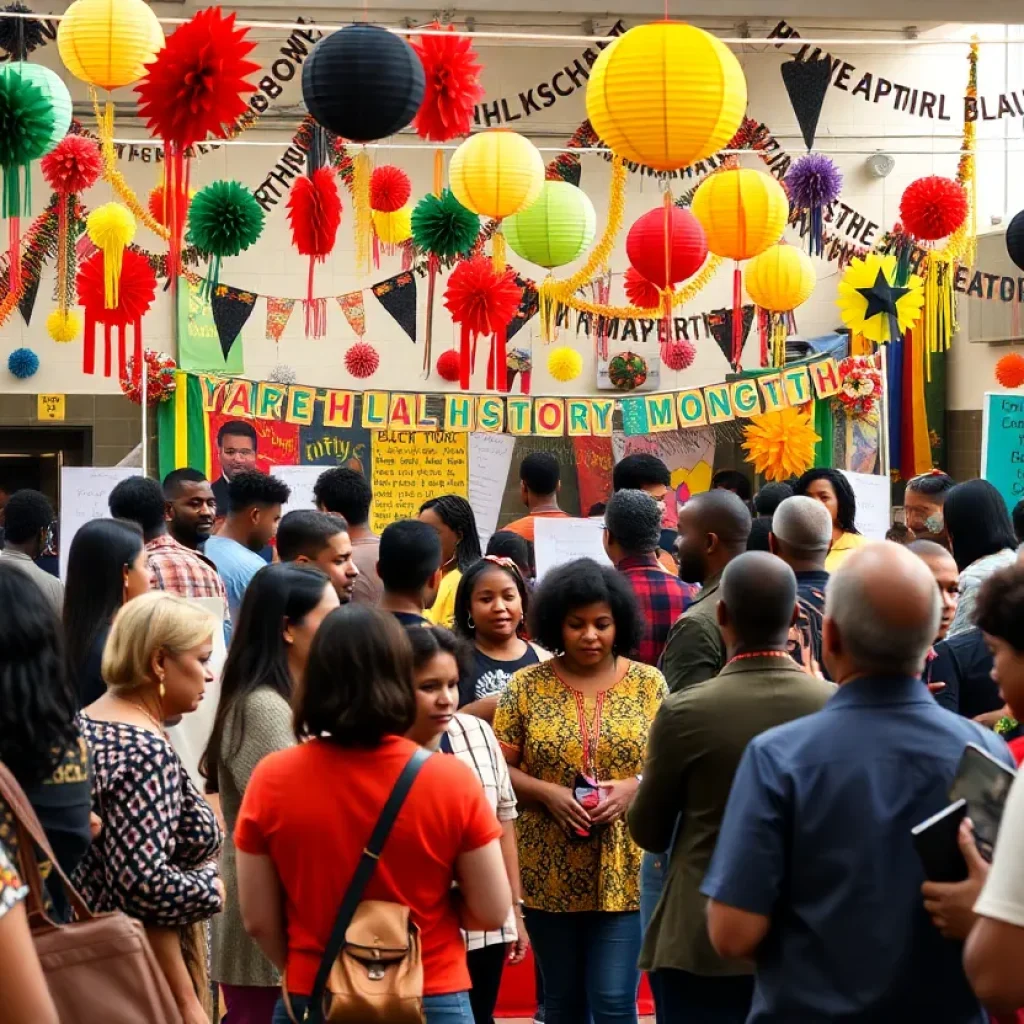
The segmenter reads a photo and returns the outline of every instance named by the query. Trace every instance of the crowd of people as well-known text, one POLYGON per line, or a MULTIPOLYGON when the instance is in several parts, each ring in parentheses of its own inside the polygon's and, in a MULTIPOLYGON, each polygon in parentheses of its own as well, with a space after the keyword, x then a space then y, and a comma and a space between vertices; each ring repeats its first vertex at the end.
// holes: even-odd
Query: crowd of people
POLYGON ((991 864, 965 819, 957 840, 967 868, 964 880, 926 879, 910 830, 942 810, 968 744, 1010 768, 1024 757, 1024 571, 1010 514, 991 484, 930 473, 907 483, 903 543, 869 542, 858 532, 855 495, 843 473, 824 467, 754 493, 746 476, 727 470, 676 510, 668 468, 649 453, 622 458, 602 514, 606 563, 580 558, 533 577, 535 520, 562 516, 558 459, 536 451, 520 464, 523 516, 482 543, 469 501, 441 494, 376 535, 370 530, 371 485, 357 468, 326 468, 315 486, 316 510, 288 511, 289 487, 255 468, 255 434, 241 422, 220 431, 221 479, 180 468, 161 481, 131 476, 110 492, 110 518, 87 522, 71 539, 64 584, 39 565, 54 515, 42 494, 18 490, 6 500, 0 586, 0 754, 45 832, 45 845, 25 841, 24 810, 0 799, 0 959, 5 964, 1 1024, 54 1024, 60 1017, 31 928, 73 921, 78 903, 141 922, 163 986, 183 1023, 282 1024, 320 1018, 325 986, 339 1019, 492 1024, 506 964, 535 959, 537 1019, 545 1024, 635 1024, 641 972, 648 974, 659 1024, 1013 1020, 1024 1003, 1024 783, 1012 787, 991 864), (197 768, 182 756, 178 731, 205 720, 197 768))

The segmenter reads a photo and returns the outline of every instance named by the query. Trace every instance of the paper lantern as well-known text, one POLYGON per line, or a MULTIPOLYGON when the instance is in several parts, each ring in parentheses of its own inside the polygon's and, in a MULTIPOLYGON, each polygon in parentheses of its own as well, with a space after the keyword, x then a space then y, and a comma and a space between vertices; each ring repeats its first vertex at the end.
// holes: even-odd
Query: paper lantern
POLYGON ((928 176, 915 180, 903 193, 900 205, 900 214, 904 227, 914 238, 924 241, 936 241, 947 237, 960 228, 967 218, 969 211, 969 200, 966 190, 958 181, 942 176, 928 176))
POLYGON ((629 230, 626 242, 627 255, 632 266, 640 275, 660 289, 668 288, 693 276, 703 264, 707 256, 708 248, 702 226, 690 211, 673 206, 668 209, 668 237, 666 245, 666 208, 658 207, 641 216, 629 230))
POLYGON ((748 294, 755 304, 769 312, 778 313, 788 312, 805 303, 814 290, 816 279, 814 266, 809 256, 794 246, 779 243, 749 261, 745 269, 744 282, 748 294))
POLYGON ((1005 241, 1008 254, 1013 262, 1019 269, 1024 270, 1024 210, 1013 217, 1007 229, 1005 241))
POLYGON ((564 181, 544 181, 539 198, 526 209, 505 221, 503 228, 507 242, 513 251, 527 261, 549 269, 571 263, 581 255, 592 243, 596 232, 596 213, 589 197, 576 186, 564 181))
POLYGON ((410 124, 424 98, 425 78, 422 63, 405 39, 381 27, 367 24, 354 24, 326 36, 318 41, 302 65, 302 92, 309 114, 325 128, 351 142, 370 142, 390 136, 410 124))
POLYGON ((531 142, 517 133, 503 129, 494 129, 474 135, 461 144, 453 155, 449 170, 451 191, 462 206, 480 215, 498 219, 510 217, 531 206, 540 196, 545 180, 545 169, 542 155, 531 142))
POLYGON ((704 228, 709 250, 720 257, 738 260, 749 259, 758 255, 781 239, 788 219, 789 203, 783 187, 771 176, 756 170, 740 168, 713 174, 700 185, 693 197, 692 212, 704 228))
POLYGON ((664 172, 684 168, 723 149, 739 129, 747 107, 747 86, 741 66, 732 52, 713 35, 689 25, 667 21, 634 27, 610 44, 600 55, 592 68, 586 92, 586 112, 597 135, 618 155, 664 172))
POLYGON ((66 135, 71 123, 72 113, 72 103, 70 93, 61 78, 50 69, 38 64, 18 62, 6 65, 0 71, 4 75, 17 75, 34 85, 48 101, 52 109, 53 123, 49 138, 44 153, 50 153, 66 135))
POLYGON ((548 357, 548 371, 552 378, 560 382, 569 382, 580 376, 583 366, 582 356, 574 349, 568 346, 561 346, 552 350, 548 357))
POLYGON ((386 246, 398 246, 412 237, 412 209, 408 205, 394 212, 373 211, 372 217, 375 230, 379 241, 386 246))
POLYGON ((58 27, 57 40, 60 57, 70 73, 82 81, 108 91, 137 82, 145 73, 145 64, 153 60, 164 44, 164 33, 152 9, 142 0, 75 0, 65 13, 58 27))

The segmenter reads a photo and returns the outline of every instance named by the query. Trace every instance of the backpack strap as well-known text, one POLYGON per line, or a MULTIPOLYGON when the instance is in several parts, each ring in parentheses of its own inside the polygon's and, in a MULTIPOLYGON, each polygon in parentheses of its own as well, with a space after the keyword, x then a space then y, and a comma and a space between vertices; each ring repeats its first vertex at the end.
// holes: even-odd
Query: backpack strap
POLYGON ((345 942, 346 932, 361 901, 366 887, 374 874, 380 855, 401 808, 420 770, 432 755, 429 750, 418 748, 402 770, 380 815, 341 903, 334 926, 316 977, 305 1019, 310 1024, 320 1024, 323 1020, 323 1000, 331 970, 345 942))

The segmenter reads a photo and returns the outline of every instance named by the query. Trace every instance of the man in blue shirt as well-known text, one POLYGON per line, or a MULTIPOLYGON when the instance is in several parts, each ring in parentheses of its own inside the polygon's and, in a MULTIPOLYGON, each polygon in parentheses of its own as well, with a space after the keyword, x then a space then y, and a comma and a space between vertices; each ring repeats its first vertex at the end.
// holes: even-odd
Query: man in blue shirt
POLYGON ((900 545, 870 544, 855 552, 829 582, 822 639, 825 664, 840 688, 822 711, 766 732, 749 743, 735 778, 715 853, 704 881, 710 939, 720 956, 755 960, 756 988, 748 1024, 803 1024, 807 1022, 984 1024, 988 1019, 968 985, 961 963, 962 945, 942 938, 924 910, 920 892, 925 876, 911 840, 911 828, 948 805, 949 789, 966 744, 974 742, 1012 766, 1008 750, 997 736, 937 706, 919 676, 939 622, 941 602, 931 574, 923 562, 900 545))
POLYGON ((219 533, 207 539, 204 553, 216 566, 226 588, 232 620, 237 622, 238 611, 245 591, 253 576, 268 563, 258 554, 275 535, 281 516, 281 506, 288 502, 290 488, 277 478, 254 470, 237 472, 228 485, 229 511, 219 533))

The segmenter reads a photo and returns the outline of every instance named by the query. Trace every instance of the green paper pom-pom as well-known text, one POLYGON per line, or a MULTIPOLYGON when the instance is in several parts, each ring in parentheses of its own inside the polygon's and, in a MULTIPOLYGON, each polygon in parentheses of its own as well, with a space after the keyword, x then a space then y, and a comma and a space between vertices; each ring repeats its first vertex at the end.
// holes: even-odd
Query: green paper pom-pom
POLYGON ((480 218, 460 204, 450 190, 443 190, 439 197, 430 193, 418 202, 412 213, 412 237, 417 248, 439 258, 449 258, 467 253, 475 243, 480 229, 480 218))
POLYGON ((202 253, 218 258, 234 256, 247 249, 258 240, 263 230, 265 214, 251 191, 236 181, 221 180, 208 185, 195 194, 189 206, 187 240, 202 253))
POLYGON ((3 195, 3 216, 10 217, 28 214, 29 194, 27 179, 25 187, 25 210, 20 209, 22 192, 19 169, 24 168, 27 178, 27 164, 46 154, 53 133, 55 116, 52 105, 42 91, 27 77, 18 72, 17 65, 10 65, 0 73, 0 167, 4 172, 3 195))

